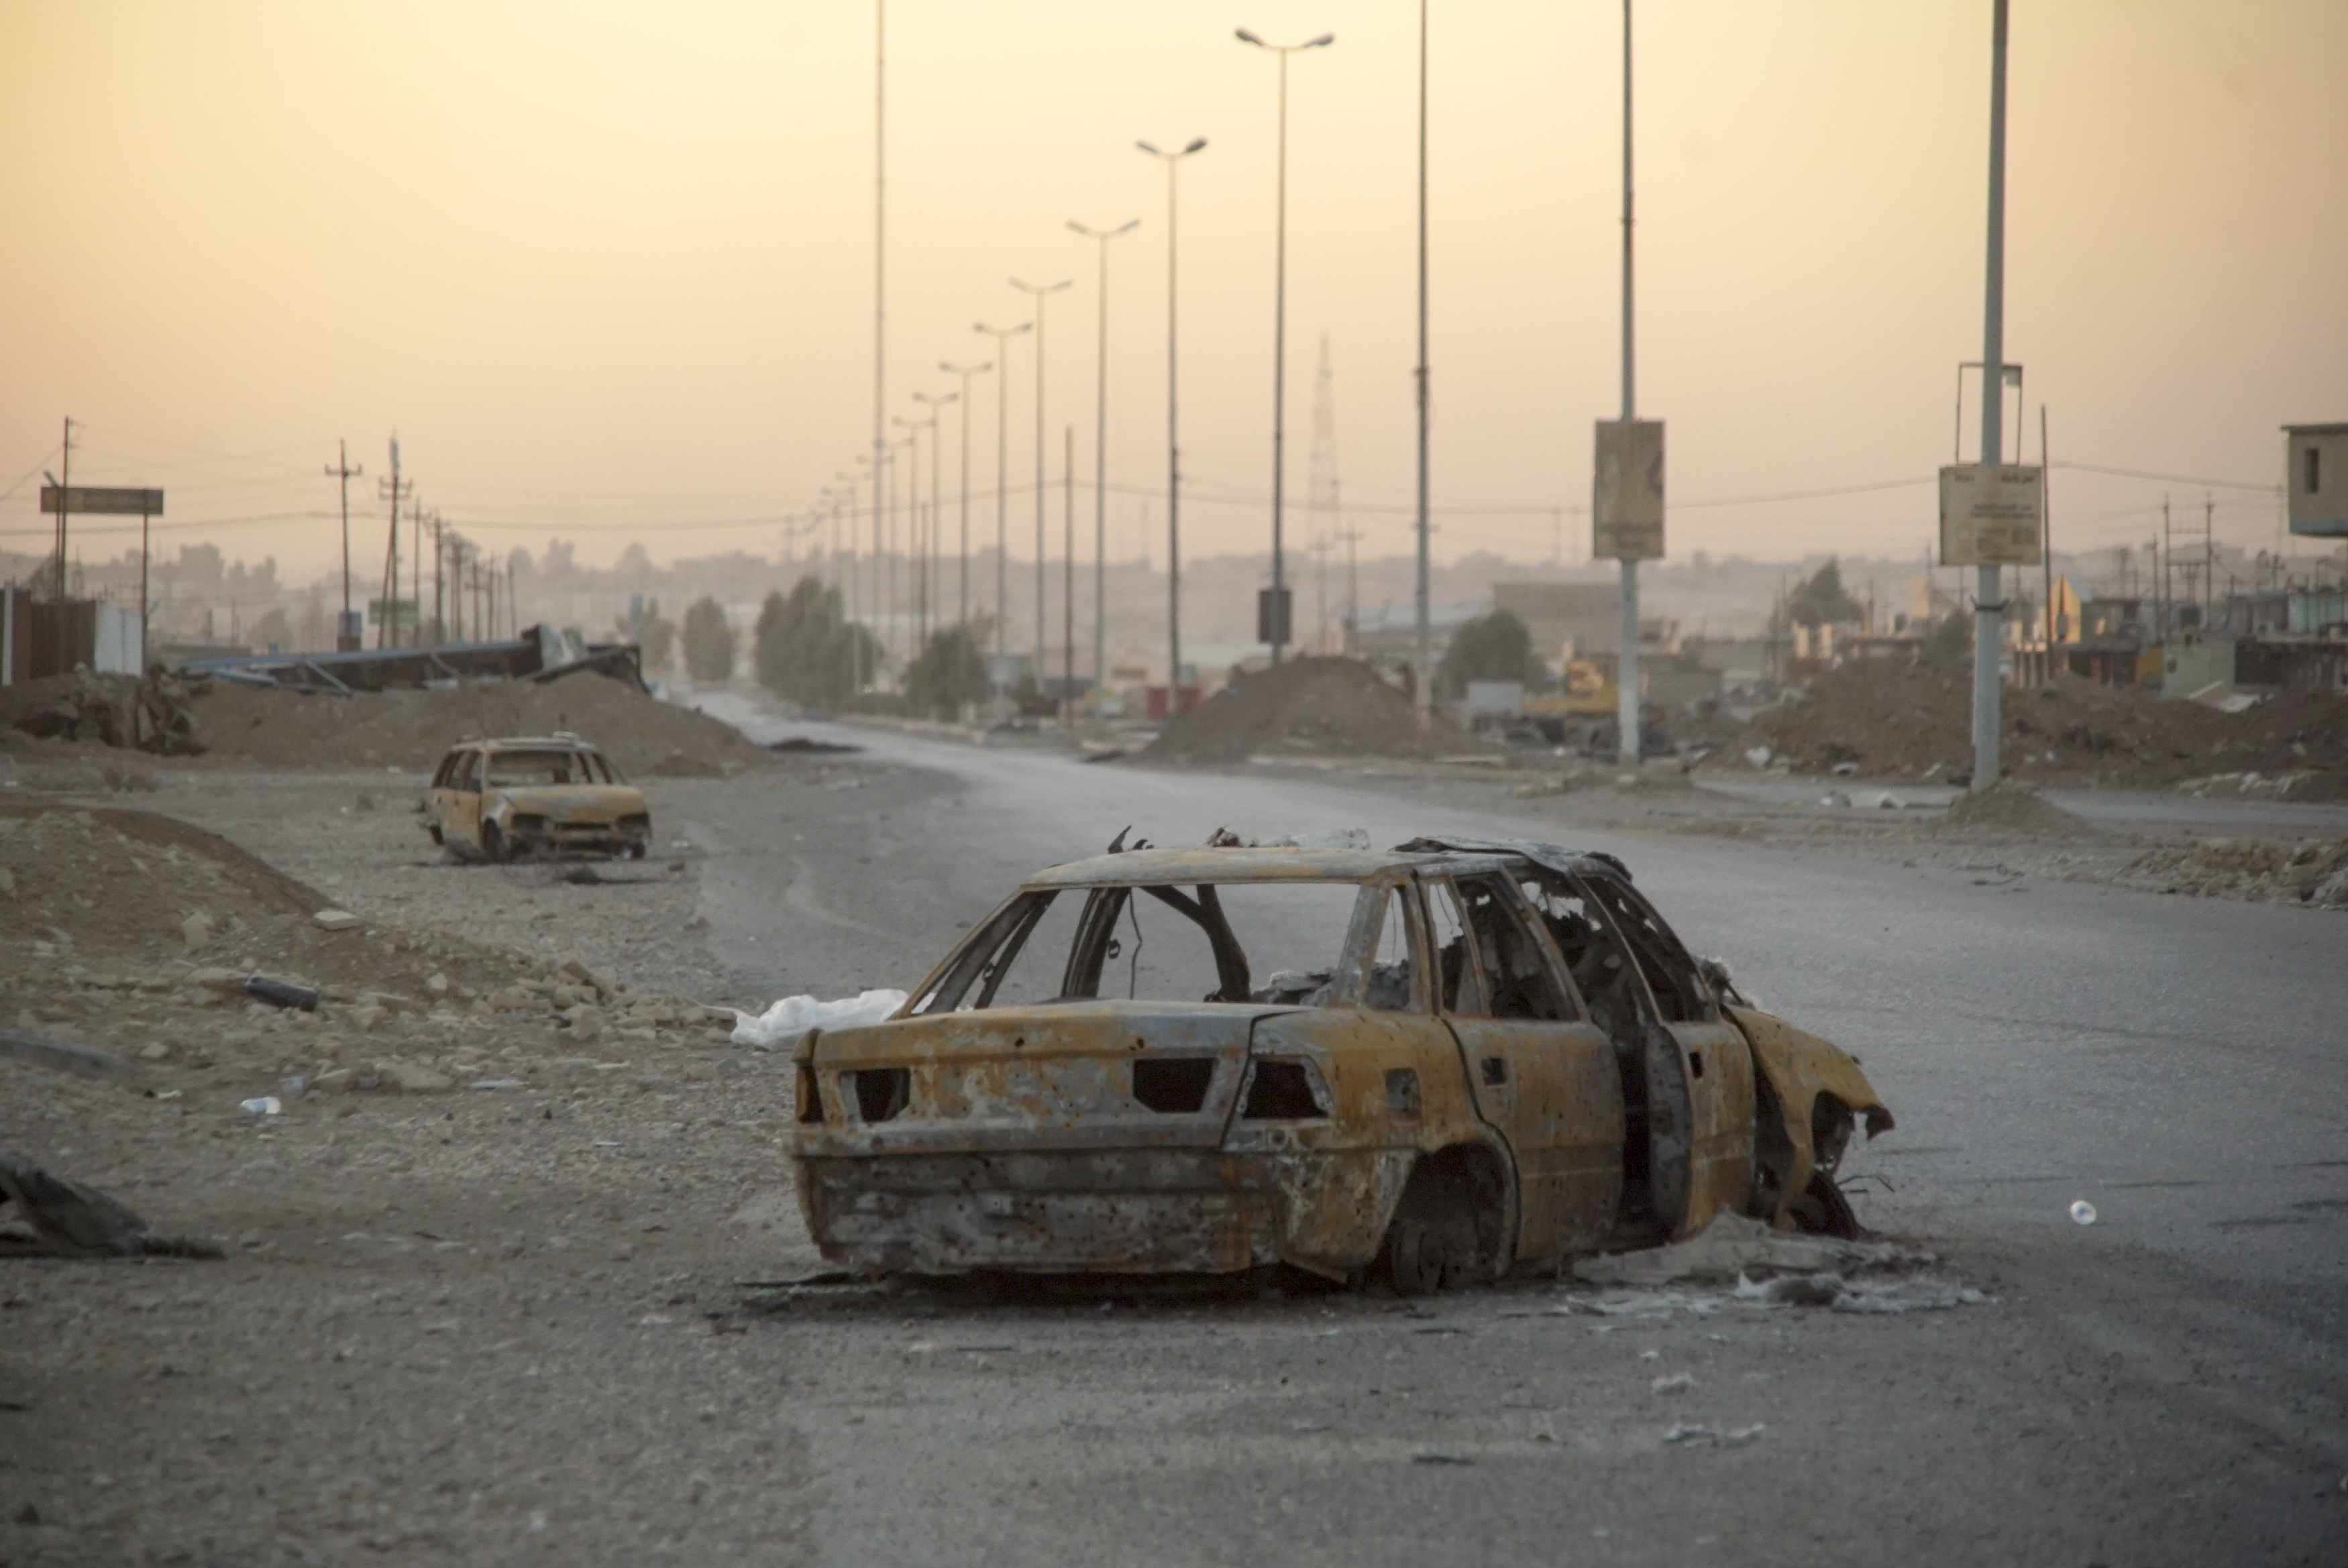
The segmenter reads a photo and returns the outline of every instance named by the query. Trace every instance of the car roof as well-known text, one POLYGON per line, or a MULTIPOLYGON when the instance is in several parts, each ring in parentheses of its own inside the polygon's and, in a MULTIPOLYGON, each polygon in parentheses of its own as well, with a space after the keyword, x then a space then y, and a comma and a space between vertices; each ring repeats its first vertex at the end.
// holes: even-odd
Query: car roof
POLYGON ((573 734, 544 737, 510 737, 476 738, 460 743, 451 750, 475 748, 515 748, 600 751, 596 744, 573 734))
POLYGON ((1501 840, 1457 848, 1414 840, 1411 845, 1391 849, 1307 849, 1286 846, 1148 848, 1094 856, 1045 868, 1027 877, 1025 886, 1040 888, 1107 885, 1133 886, 1256 881, 1365 882, 1385 873, 1420 868, 1465 871, 1492 869, 1527 859, 1548 865, 1589 863, 1589 869, 1622 871, 1618 862, 1540 845, 1519 846, 1501 840))

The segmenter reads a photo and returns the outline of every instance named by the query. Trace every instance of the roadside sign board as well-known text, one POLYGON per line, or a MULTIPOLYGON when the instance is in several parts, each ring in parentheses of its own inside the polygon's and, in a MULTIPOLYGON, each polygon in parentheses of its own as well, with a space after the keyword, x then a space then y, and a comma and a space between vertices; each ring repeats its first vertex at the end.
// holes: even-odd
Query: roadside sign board
POLYGON ((369 620, 377 625, 386 624, 402 628, 414 628, 419 624, 417 600, 411 599, 400 599, 388 601, 377 598, 369 601, 366 613, 369 620))
POLYGON ((44 486, 40 492, 40 512, 56 516, 62 510, 71 515, 163 516, 165 493, 160 489, 44 486))
POLYGON ((1592 558, 1628 560, 1656 559, 1663 557, 1663 425, 1660 421, 1597 422, 1592 524, 1592 558))
POLYGON ((1972 464, 1943 466, 1940 471, 1940 564, 1946 566, 2034 566, 2043 564, 2041 513, 2043 470, 2035 466, 1972 464))

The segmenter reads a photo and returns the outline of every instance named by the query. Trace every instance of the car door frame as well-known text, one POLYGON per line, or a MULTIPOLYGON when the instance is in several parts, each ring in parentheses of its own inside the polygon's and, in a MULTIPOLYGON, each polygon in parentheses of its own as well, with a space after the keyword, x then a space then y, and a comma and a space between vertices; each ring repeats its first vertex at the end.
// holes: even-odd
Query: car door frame
POLYGON ((1519 1221, 1512 1255, 1518 1262, 1543 1262, 1593 1245, 1608 1234, 1618 1210, 1622 1191, 1622 1092, 1612 1045, 1593 1024, 1556 950, 1507 867, 1429 867, 1417 876, 1427 949, 1430 1006, 1454 1038, 1477 1112, 1507 1144, 1517 1169, 1519 1221), (1531 947, 1557 1000, 1575 1017, 1550 1020, 1494 1017, 1486 976, 1494 971, 1501 955, 1488 954, 1458 885, 1467 880, 1489 880, 1498 901, 1498 912, 1531 947), (1455 1010, 1442 993, 1433 900, 1443 896, 1460 899, 1457 907, 1478 1010, 1471 1014, 1455 1010))
POLYGON ((449 779, 441 822, 444 843, 449 843, 478 857, 484 854, 480 837, 482 787, 486 775, 487 747, 476 745, 458 748, 459 759, 449 779), (469 772, 472 787, 469 790, 462 785, 469 772))
POLYGON ((1752 1192, 1756 1101, 1756 1069, 1748 1041, 1725 1012, 1682 940, 1627 877, 1587 868, 1578 875, 1589 902, 1630 953, 1655 1026, 1671 1043, 1670 1052, 1647 1051, 1651 1119, 1655 1073, 1663 1061, 1675 1061, 1684 1106, 1684 1197, 1676 1214, 1656 1214, 1671 1238, 1679 1241, 1701 1233, 1720 1212, 1742 1213, 1752 1192), (1622 916, 1604 896, 1611 893, 1643 922, 1644 930, 1621 930, 1622 916), (1659 979, 1671 984, 1677 1000, 1667 1009, 1657 994, 1659 979), (1651 965, 1663 965, 1663 976, 1651 972, 1651 965), (1690 1015, 1674 1020, 1673 1010, 1690 1015))

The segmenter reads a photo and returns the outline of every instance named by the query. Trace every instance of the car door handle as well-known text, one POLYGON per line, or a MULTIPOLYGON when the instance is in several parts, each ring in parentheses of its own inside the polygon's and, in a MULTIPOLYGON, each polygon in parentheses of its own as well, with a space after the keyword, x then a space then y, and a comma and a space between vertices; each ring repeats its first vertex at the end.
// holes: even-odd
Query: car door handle
POLYGON ((1491 1086, 1504 1085, 1509 1081, 1508 1064, 1504 1057, 1484 1057, 1481 1061, 1482 1077, 1485 1083, 1491 1086))

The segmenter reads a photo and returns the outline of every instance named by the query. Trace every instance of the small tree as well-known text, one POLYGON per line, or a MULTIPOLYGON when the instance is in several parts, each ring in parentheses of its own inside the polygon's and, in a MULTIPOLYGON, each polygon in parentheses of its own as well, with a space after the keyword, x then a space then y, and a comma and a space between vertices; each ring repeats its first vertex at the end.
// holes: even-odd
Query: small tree
POLYGON ((689 674, 696 684, 721 685, 732 678, 736 661, 736 639, 721 608, 711 597, 705 596, 687 609, 682 632, 683 651, 689 674))
POLYGON ((1453 701, 1464 696, 1468 682, 1479 681, 1521 682, 1537 686, 1546 680, 1546 671, 1532 652, 1529 630, 1511 611, 1498 610, 1462 624, 1454 634, 1439 665, 1440 690, 1453 701))
POLYGON ((785 698, 810 707, 836 708, 849 703, 877 663, 880 649, 864 627, 846 620, 838 591, 812 576, 803 578, 788 595, 773 591, 763 606, 754 633, 754 671, 759 682, 785 698))
POLYGON ((1829 623, 1845 623, 1862 620, 1866 609, 1844 589, 1837 559, 1830 557, 1813 575, 1797 586, 1788 596, 1787 611, 1792 620, 1812 628, 1829 623))
POLYGON ((624 614, 615 617, 614 630, 623 639, 636 632, 644 666, 649 669, 665 667, 675 649, 678 631, 676 624, 661 616, 657 597, 645 600, 640 629, 632 628, 629 617, 624 614))
POLYGON ((965 702, 974 702, 987 696, 989 671, 968 627, 955 626, 933 633, 906 673, 906 693, 912 710, 942 718, 953 718, 965 702))

